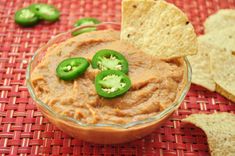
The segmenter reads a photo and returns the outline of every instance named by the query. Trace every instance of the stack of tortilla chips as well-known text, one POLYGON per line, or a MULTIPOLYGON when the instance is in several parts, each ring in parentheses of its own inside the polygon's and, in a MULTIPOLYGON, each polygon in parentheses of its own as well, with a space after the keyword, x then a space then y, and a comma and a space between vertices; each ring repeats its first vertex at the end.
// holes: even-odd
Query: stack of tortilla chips
POLYGON ((198 37, 198 51, 197 55, 189 56, 188 58, 192 66, 193 73, 192 80, 193 83, 200 85, 212 91, 216 91, 232 101, 235 102, 235 26, 234 28, 235 22, 235 10, 229 9, 225 9, 219 11, 215 14, 208 17, 204 24, 205 30, 205 34, 198 37))

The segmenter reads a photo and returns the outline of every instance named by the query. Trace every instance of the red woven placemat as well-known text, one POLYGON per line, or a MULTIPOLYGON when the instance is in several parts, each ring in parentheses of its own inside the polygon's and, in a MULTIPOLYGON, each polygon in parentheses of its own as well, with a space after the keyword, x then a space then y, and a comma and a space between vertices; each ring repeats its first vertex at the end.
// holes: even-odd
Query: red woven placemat
MULTIPOLYGON (((209 155, 208 151, 208 147, 205 134, 199 129, 193 126, 182 123, 179 120, 190 114, 201 112, 235 112, 235 104, 216 93, 209 92, 201 87, 193 85, 184 101, 178 111, 176 111, 172 118, 161 127, 155 130, 151 135, 139 140, 125 144, 115 145, 100 145, 87 143, 70 137, 59 130, 48 122, 37 109, 30 96, 25 85, 25 70, 29 61, 37 48, 48 40, 53 35, 67 30, 72 27, 73 22, 80 17, 90 16, 98 18, 104 21, 113 21, 120 22, 121 10, 120 0, 26 0, 0 0, 0 153, 8 155, 67 155, 71 154, 76 155, 165 155, 169 156, 176 155, 184 156, 209 155), (33 28, 22 28, 15 24, 13 19, 15 10, 35 2, 44 2, 53 4, 61 10, 61 20, 53 24, 40 24, 33 28)), ((203 33, 203 29, 202 24, 207 16, 222 8, 235 8, 235 0, 169 0, 185 11, 194 25, 198 34, 203 33)))

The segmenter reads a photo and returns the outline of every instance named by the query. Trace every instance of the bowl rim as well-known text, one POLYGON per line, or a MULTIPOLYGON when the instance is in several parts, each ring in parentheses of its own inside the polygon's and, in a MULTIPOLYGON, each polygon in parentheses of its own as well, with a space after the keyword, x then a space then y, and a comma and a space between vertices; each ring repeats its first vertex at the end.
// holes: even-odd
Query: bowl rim
POLYGON ((70 122, 71 122, 76 125, 79 126, 86 128, 100 128, 105 127, 122 129, 133 128, 133 127, 151 123, 152 122, 163 119, 163 118, 167 117, 167 115, 176 110, 180 105, 181 104, 190 88, 192 76, 192 71, 191 66, 187 58, 188 57, 183 57, 185 66, 185 70, 187 70, 186 76, 184 84, 185 84, 181 91, 172 104, 156 115, 150 117, 142 120, 134 121, 129 123, 123 124, 104 124, 100 123, 96 124, 92 124, 84 123, 80 121, 70 117, 56 113, 50 106, 38 99, 35 93, 31 83, 30 80, 31 66, 35 59, 40 53, 41 50, 46 48, 46 49, 51 46, 50 44, 54 42, 54 41, 62 36, 70 33, 77 30, 90 27, 96 27, 105 25, 109 24, 114 25, 119 25, 120 27, 120 24, 113 22, 104 22, 100 24, 88 25, 77 27, 67 31, 51 37, 47 43, 37 49, 35 53, 29 63, 27 67, 26 74, 26 85, 32 99, 38 104, 42 107, 46 109, 47 112, 55 118, 57 118, 63 121, 70 122))

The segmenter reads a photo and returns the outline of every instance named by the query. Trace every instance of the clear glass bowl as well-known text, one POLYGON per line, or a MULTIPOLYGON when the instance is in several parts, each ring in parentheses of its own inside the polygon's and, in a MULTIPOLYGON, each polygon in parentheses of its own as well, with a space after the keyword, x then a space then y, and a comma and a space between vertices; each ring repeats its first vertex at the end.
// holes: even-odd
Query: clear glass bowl
POLYGON ((181 91, 178 95, 174 103, 155 116, 153 116, 144 120, 132 122, 127 124, 86 124, 79 121, 73 118, 67 116, 63 116, 57 113, 48 105, 37 98, 33 88, 30 80, 31 76, 31 73, 34 69, 40 62, 43 58, 46 52, 47 48, 56 43, 62 42, 72 37, 71 32, 84 28, 95 27, 99 30, 109 29, 120 30, 120 25, 115 23, 110 22, 106 22, 101 24, 95 25, 82 26, 68 31, 60 34, 51 38, 47 43, 37 50, 31 61, 28 66, 26 75, 27 87, 31 96, 36 103, 38 108, 44 115, 52 123, 67 134, 79 139, 95 143, 110 144, 127 142, 133 140, 140 138, 151 133, 154 129, 158 127, 172 115, 174 111, 178 108, 185 97, 190 87, 191 81, 191 67, 187 59, 188 58, 184 58, 184 64, 185 68, 184 77, 184 85, 181 91))

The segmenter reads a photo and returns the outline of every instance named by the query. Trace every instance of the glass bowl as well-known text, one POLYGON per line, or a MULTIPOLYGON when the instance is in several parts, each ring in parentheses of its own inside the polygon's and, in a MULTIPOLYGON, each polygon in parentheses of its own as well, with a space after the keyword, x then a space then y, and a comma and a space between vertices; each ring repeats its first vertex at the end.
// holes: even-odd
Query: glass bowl
POLYGON ((146 119, 125 124, 89 124, 83 123, 76 119, 61 115, 57 113, 48 105, 37 98, 33 88, 30 80, 31 74, 34 69, 40 62, 43 58, 46 52, 47 48, 56 43, 62 42, 72 37, 71 32, 81 29, 85 28, 94 27, 98 30, 111 29, 120 30, 120 25, 116 23, 109 22, 105 22, 97 25, 90 25, 78 27, 53 37, 44 45, 36 51, 36 52, 28 66, 26 75, 27 87, 31 96, 36 103, 38 108, 49 121, 61 130, 73 137, 86 141, 94 143, 107 144, 113 144, 127 142, 137 139, 149 134, 153 131, 168 119, 179 106, 185 97, 190 87, 191 81, 191 74, 192 74, 190 65, 186 57, 184 59, 184 80, 183 86, 176 99, 171 105, 156 115, 146 119))

